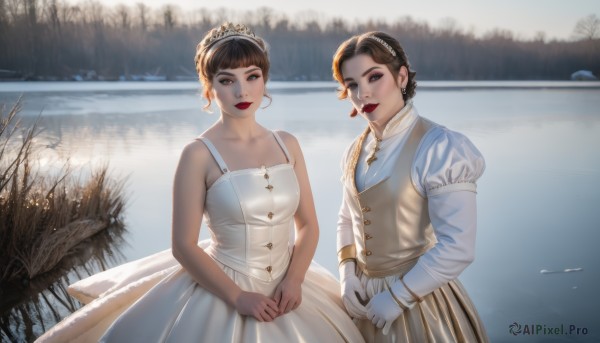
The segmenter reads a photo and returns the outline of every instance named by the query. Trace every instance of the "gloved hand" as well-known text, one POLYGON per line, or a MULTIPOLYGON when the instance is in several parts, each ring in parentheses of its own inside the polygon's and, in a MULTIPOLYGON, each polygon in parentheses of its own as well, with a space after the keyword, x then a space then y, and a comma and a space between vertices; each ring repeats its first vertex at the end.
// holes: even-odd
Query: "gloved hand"
POLYGON ((416 303, 413 301, 407 301, 405 297, 410 296, 400 281, 396 281, 391 287, 375 295, 366 306, 367 312, 367 317, 377 328, 383 328, 383 334, 387 335, 393 323, 404 311, 413 307, 416 303), (394 292, 395 299, 391 292, 394 292), (399 301, 402 305, 398 304, 399 301))
POLYGON ((383 334, 387 335, 391 327, 391 325, 403 312, 403 310, 395 301, 388 290, 384 290, 374 296, 366 306, 367 312, 367 317, 377 328, 383 328, 383 334))
POLYGON ((339 270, 340 274, 341 296, 343 303, 351 317, 361 319, 365 319, 366 317, 367 310, 358 297, 365 301, 367 298, 366 293, 359 280, 356 274, 356 262, 350 261, 341 265, 339 270))

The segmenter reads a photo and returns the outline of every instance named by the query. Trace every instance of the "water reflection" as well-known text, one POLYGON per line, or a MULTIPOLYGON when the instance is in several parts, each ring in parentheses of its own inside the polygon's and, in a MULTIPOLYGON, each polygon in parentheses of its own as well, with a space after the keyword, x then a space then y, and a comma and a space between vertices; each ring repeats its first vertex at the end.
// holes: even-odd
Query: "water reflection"
MULTIPOLYGON (((600 340, 600 322, 597 318, 595 294, 600 284, 599 258, 600 224, 600 154, 596 151, 600 143, 600 90, 552 87, 498 88, 494 90, 450 85, 434 89, 417 89, 416 105, 422 115, 467 135, 484 154, 487 164, 486 172, 478 184, 478 233, 476 260, 460 277, 477 307, 493 342, 541 342, 564 341, 583 342, 600 340), (512 336, 508 327, 515 322, 522 324, 557 325, 574 325, 590 329, 587 336, 512 336), (568 273, 539 273, 543 270, 555 271, 582 267, 583 271, 568 273)), ((101 163, 109 160, 114 173, 128 175, 130 198, 126 221, 129 231, 124 237, 130 244, 122 249, 126 260, 132 260, 168 248, 170 239, 171 182, 181 149, 219 117, 201 112, 202 103, 195 89, 146 91, 60 92, 54 94, 36 93, 28 97, 33 116, 48 102, 53 113, 44 118, 46 133, 61 140, 60 152, 70 151, 75 160, 101 163)), ((340 159, 348 143, 365 128, 362 120, 348 118, 349 103, 336 100, 334 87, 317 86, 272 90, 273 104, 258 113, 258 120, 268 128, 286 130, 297 136, 303 149, 313 190, 321 232, 315 259, 336 275, 335 234, 338 207, 341 201, 340 159)))
POLYGON ((81 304, 70 296, 67 291, 68 285, 76 281, 122 262, 125 258, 120 249, 124 245, 123 235, 126 231, 123 223, 115 222, 106 229, 80 243, 75 253, 63 259, 51 272, 45 273, 31 280, 25 280, 3 285, 0 291, 1 296, 0 307, 0 341, 5 342, 31 342, 66 316, 80 308, 81 304))

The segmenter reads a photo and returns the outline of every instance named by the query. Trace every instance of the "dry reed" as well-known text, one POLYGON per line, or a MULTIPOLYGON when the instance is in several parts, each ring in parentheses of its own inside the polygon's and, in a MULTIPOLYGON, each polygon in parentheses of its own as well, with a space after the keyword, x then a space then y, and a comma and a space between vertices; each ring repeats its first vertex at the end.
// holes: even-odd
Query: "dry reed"
POLYGON ((26 286, 35 278, 51 271, 60 265, 63 260, 83 249, 80 244, 101 231, 115 225, 121 225, 124 208, 123 182, 109 179, 107 165, 92 172, 90 177, 83 182, 75 181, 67 161, 55 175, 42 174, 36 166, 40 151, 44 148, 35 142, 40 130, 37 121, 23 129, 18 114, 21 108, 21 98, 10 110, 0 109, 0 286, 19 284, 26 286))
POLYGON ((36 166, 44 147, 35 139, 41 131, 38 125, 39 119, 25 128, 18 116, 21 106, 21 98, 7 111, 3 105, 0 110, 0 341, 31 341, 65 315, 76 310, 80 305, 68 296, 65 289, 70 282, 69 275, 81 278, 83 274, 91 275, 94 271, 105 269, 107 261, 115 263, 120 255, 118 246, 123 243, 121 236, 125 230, 122 221, 125 203, 123 192, 123 181, 112 180, 108 175, 108 166, 102 166, 82 182, 76 180, 67 161, 58 172, 42 173, 36 166))

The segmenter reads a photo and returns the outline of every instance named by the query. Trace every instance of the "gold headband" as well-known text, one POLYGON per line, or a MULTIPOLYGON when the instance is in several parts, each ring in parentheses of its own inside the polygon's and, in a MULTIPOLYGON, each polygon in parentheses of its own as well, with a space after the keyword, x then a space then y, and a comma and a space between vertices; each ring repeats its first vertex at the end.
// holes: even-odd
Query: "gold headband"
POLYGON ((392 47, 382 39, 374 35, 370 35, 364 38, 368 39, 372 39, 376 41, 381 44, 384 48, 388 50, 392 56, 396 57, 396 53, 392 47))

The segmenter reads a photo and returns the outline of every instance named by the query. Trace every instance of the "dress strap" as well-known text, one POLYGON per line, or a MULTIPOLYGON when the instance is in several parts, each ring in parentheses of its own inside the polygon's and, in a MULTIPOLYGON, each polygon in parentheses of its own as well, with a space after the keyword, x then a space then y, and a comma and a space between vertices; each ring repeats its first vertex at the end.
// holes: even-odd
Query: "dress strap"
POLYGON ((208 138, 204 137, 198 137, 197 139, 201 140, 207 147, 223 173, 227 173, 229 171, 227 166, 225 162, 221 156, 216 148, 208 138))
POLYGON ((291 161, 291 157, 288 150, 287 150, 286 146, 283 141, 279 135, 276 131, 272 131, 273 135, 283 151, 286 157, 288 163, 292 162, 291 161))

